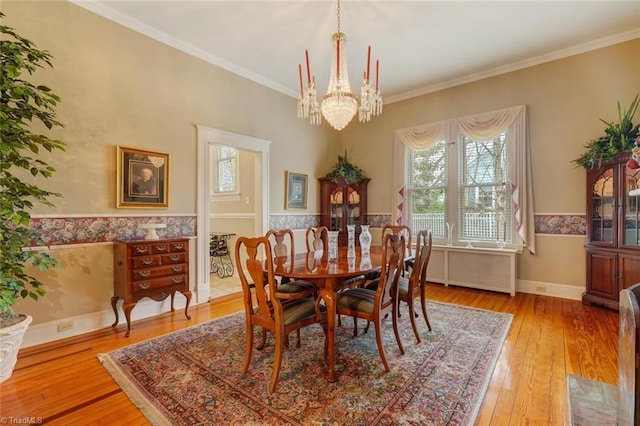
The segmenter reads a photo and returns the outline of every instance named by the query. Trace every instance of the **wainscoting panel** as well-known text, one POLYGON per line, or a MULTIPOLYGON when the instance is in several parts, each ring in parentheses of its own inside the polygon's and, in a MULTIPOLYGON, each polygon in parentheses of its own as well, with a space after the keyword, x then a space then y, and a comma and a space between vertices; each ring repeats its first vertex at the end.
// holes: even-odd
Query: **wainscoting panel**
POLYGON ((429 281, 488 290, 508 293, 515 296, 516 270, 516 250, 506 249, 473 248, 450 246, 438 246, 434 245, 426 277, 429 281))

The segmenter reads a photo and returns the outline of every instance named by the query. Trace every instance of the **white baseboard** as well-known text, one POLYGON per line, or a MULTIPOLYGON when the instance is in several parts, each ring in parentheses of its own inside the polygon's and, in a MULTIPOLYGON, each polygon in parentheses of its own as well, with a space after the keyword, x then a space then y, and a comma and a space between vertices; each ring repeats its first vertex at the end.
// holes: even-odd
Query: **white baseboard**
POLYGON ((516 285, 516 291, 525 293, 541 295, 562 298, 573 300, 581 300, 586 288, 582 286, 574 286, 545 282, 522 280, 517 280, 516 285))
MULTIPOLYGON (((29 347, 79 335, 111 327, 115 319, 112 309, 102 311, 29 326, 24 337, 21 348, 29 347)), ((132 333, 136 332, 134 321, 154 316, 171 311, 170 297, 159 303, 150 299, 140 300, 131 313, 132 333)), ((177 292, 174 303, 175 314, 186 320, 184 316, 184 309, 187 299, 177 292)), ((118 305, 119 317, 118 331, 124 336, 126 328, 126 320, 122 308, 121 301, 118 305)), ((198 303, 192 298, 190 309, 198 303)))

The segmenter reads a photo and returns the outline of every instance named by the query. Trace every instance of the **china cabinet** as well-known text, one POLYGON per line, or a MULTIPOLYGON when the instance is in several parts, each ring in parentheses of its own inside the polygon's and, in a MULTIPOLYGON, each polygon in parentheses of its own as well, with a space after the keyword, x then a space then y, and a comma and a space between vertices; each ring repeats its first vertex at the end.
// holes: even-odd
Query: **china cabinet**
POLYGON ((631 155, 627 153, 617 155, 613 161, 587 171, 587 225, 586 229, 587 275, 586 290, 582 298, 584 304, 594 304, 618 310, 620 291, 640 281, 640 197, 632 196, 640 186, 640 169, 632 169, 625 166, 631 155))
POLYGON ((358 242, 358 238, 361 231, 360 225, 367 224, 367 186, 370 179, 365 178, 356 183, 348 183, 341 179, 329 178, 319 178, 321 189, 321 225, 326 227, 331 231, 339 231, 339 246, 346 246, 348 236, 347 225, 356 225, 355 230, 355 241, 358 242))

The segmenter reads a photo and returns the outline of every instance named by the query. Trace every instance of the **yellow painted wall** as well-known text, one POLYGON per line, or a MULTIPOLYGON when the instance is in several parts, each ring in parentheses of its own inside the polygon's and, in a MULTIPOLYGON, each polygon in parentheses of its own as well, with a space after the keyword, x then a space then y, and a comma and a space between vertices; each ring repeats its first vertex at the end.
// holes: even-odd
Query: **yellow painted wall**
MULTIPOLYGON (((522 104, 529 106, 536 214, 585 214, 585 170, 574 168, 570 161, 580 155, 586 142, 601 135, 603 127, 598 118, 616 120, 618 99, 625 107, 640 90, 640 39, 406 100, 385 105, 383 115, 364 125, 354 122, 338 134, 325 124, 319 128, 295 117, 296 100, 221 69, 67 2, 2 0, 3 22, 53 54, 55 70, 37 71, 36 83, 47 84, 62 97, 58 116, 67 126, 50 134, 68 143, 67 153, 44 157, 59 170, 44 186, 64 194, 54 208, 36 207, 35 214, 69 215, 196 214, 197 124, 270 140, 269 209, 271 214, 288 213, 284 208, 284 171, 291 170, 310 175, 308 214, 319 213, 317 178, 328 172, 342 149, 352 149, 352 160, 372 177, 369 186, 369 213, 392 214, 392 131, 399 128, 522 104), (170 206, 165 211, 115 208, 115 145, 153 149, 171 153, 170 206)), ((52 251, 65 268, 43 274, 50 293, 41 303, 24 302, 16 308, 34 315, 34 324, 110 309, 112 248, 108 245, 92 245, 52 251)), ((538 254, 519 256, 518 279, 579 287, 585 284, 584 237, 537 237, 538 254)))
MULTIPOLYGON (((371 176, 369 192, 377 195, 369 199, 369 213, 392 212, 395 193, 392 185, 393 133, 395 129, 523 104, 528 106, 534 185, 535 214, 586 214, 585 169, 576 167, 570 162, 581 155, 587 142, 604 134, 604 125, 599 118, 614 121, 618 119, 617 101, 626 109, 640 89, 640 38, 628 42, 516 71, 385 106, 383 114, 365 125, 353 123, 340 134, 342 147, 352 149, 354 161, 371 176)), ((537 252, 535 256, 525 253, 518 258, 518 279, 584 287, 586 282, 585 237, 537 236, 537 252)), ((640 112, 633 122, 640 121, 640 112)))

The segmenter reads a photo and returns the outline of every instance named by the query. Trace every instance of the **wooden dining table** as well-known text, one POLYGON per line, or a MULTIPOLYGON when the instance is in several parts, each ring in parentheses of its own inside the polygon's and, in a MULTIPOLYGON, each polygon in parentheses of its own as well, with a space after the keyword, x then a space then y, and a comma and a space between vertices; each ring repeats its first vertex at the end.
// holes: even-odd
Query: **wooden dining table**
POLYGON ((328 262, 326 252, 320 251, 297 254, 292 262, 284 259, 280 263, 276 257, 274 261, 275 267, 274 272, 277 276, 308 281, 316 285, 319 291, 319 296, 325 302, 327 314, 327 345, 328 349, 327 360, 327 380, 334 383, 337 379, 335 372, 335 332, 337 315, 336 310, 336 305, 338 293, 345 285, 345 281, 358 276, 375 272, 381 270, 382 254, 382 247, 372 245, 369 256, 362 256, 358 246, 355 258, 347 259, 347 247, 339 247, 337 261, 328 262))

